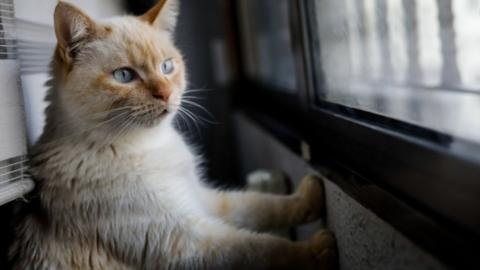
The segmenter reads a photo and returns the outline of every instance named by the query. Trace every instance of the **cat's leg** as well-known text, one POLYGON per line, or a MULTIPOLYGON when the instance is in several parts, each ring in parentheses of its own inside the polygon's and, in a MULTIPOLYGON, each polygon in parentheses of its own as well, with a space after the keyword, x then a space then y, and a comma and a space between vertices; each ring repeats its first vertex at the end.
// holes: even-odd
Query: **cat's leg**
POLYGON ((204 231, 194 237, 191 243, 187 238, 187 248, 182 248, 182 252, 186 252, 172 268, 179 269, 298 269, 318 269, 325 270, 334 269, 336 262, 336 245, 334 235, 327 231, 318 232, 310 240, 301 242, 293 242, 286 239, 268 234, 251 232, 246 230, 242 230, 223 224, 210 224, 196 224, 204 227, 204 231))
POLYGON ((206 189, 201 193, 202 201, 210 212, 224 220, 228 223, 244 228, 259 230, 288 227, 307 223, 316 219, 319 217, 324 207, 324 194, 323 185, 319 177, 309 175, 302 180, 296 192, 290 195, 275 195, 256 192, 226 191, 221 191, 206 189))
POLYGON ((144 220, 123 220, 115 225, 115 230, 108 229, 104 232, 100 232, 100 236, 106 236, 103 239, 105 246, 110 248, 111 255, 127 264, 144 269, 250 269, 320 269, 324 270, 333 269, 336 261, 336 246, 334 237, 330 232, 324 231, 317 233, 309 240, 301 242, 294 242, 272 235, 241 230, 217 220, 209 218, 203 218, 177 223, 174 227, 164 223, 151 223, 144 220))

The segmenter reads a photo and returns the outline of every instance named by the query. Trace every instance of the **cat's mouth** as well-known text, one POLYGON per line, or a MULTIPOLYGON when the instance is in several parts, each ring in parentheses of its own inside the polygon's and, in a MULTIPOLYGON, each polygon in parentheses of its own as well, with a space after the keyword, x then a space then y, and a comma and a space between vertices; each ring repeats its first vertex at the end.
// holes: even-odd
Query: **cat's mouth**
POLYGON ((116 128, 120 126, 124 129, 128 129, 142 127, 152 127, 158 125, 169 113, 166 106, 159 106, 156 104, 147 104, 149 105, 129 106, 122 106, 117 109, 113 109, 111 113, 107 117, 111 127, 116 128))
POLYGON ((148 105, 143 108, 132 113, 132 117, 134 122, 139 126, 147 127, 151 127, 156 125, 167 116, 168 112, 167 107, 163 106, 148 105))

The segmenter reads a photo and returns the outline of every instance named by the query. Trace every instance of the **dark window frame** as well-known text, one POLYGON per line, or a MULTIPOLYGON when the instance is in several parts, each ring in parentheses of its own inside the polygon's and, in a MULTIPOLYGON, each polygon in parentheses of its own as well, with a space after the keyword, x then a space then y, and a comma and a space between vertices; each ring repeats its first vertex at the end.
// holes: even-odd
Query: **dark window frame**
MULTIPOLYGON (((322 171, 326 171, 339 186, 360 203, 370 209, 416 243, 452 267, 469 267, 479 264, 476 257, 480 252, 480 196, 474 196, 480 193, 480 161, 473 155, 479 151, 478 145, 429 129, 326 101, 318 101, 316 89, 323 87, 316 75, 311 46, 312 38, 310 30, 312 16, 307 11, 313 11, 310 0, 289 0, 292 39, 297 72, 298 96, 273 91, 267 86, 256 83, 243 76, 235 86, 237 106, 292 150, 300 154, 300 144, 305 141, 309 144, 312 156, 311 164, 322 171), (471 152, 458 151, 449 147, 452 141, 471 152)), ((237 56, 241 59, 240 49, 237 56)))

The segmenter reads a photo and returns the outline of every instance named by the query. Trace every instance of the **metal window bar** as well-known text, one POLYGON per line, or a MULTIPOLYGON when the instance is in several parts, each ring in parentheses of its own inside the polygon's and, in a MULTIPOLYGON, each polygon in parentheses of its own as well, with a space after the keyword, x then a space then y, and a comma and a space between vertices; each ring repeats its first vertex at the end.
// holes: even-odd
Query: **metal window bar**
MULTIPOLYGON (((448 89, 449 91, 474 92, 478 93, 478 90, 467 89, 462 85, 462 81, 457 60, 458 52, 454 22, 455 18, 452 1, 448 0, 437 0, 432 4, 435 4, 437 9, 437 24, 439 28, 440 56, 442 64, 439 85, 435 87, 425 87, 421 82, 424 72, 419 62, 420 54, 420 41, 418 37, 418 32, 419 22, 417 18, 417 1, 402 1, 404 15, 406 35, 405 39, 407 48, 406 48, 408 66, 406 80, 403 86, 389 79, 392 74, 392 67, 389 42, 391 37, 386 26, 387 22, 387 15, 386 8, 389 1, 372 1, 377 18, 375 27, 379 37, 374 41, 377 45, 381 58, 381 68, 382 72, 381 81, 371 80, 372 85, 388 83, 397 86, 415 87, 421 89, 448 89)), ((357 13, 358 21, 357 21, 361 44, 358 44, 362 50, 362 73, 367 74, 372 66, 371 58, 365 52, 365 48, 370 45, 366 33, 365 25, 368 23, 368 20, 364 5, 364 1, 355 1, 355 5, 357 13)))
POLYGON ((12 78, 19 77, 19 70, 16 63, 17 59, 17 41, 15 37, 15 24, 13 0, 5 0, 0 2, 0 67, 3 71, 0 75, 0 82, 4 86, 0 90, 3 97, 0 101, 0 128, 3 130, 0 138, 0 206, 22 197, 33 189, 34 185, 33 181, 26 176, 27 165, 26 150, 26 140, 18 139, 21 135, 25 135, 25 125, 23 115, 23 107, 20 88, 18 84, 10 82, 12 78))

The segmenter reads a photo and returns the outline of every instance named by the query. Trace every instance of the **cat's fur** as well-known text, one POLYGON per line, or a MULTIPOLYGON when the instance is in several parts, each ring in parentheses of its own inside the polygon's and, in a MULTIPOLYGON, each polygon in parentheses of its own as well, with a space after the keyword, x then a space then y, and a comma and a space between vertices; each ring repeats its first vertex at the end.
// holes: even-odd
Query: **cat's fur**
POLYGON ((127 16, 98 23, 70 4, 59 2, 55 12, 55 27, 58 44, 52 64, 51 88, 48 95, 47 124, 43 135, 32 151, 31 173, 37 183, 36 195, 26 209, 27 215, 17 226, 16 239, 9 253, 15 269, 258 269, 301 268, 322 266, 327 269, 335 253, 334 240, 329 232, 319 232, 309 241, 295 242, 255 231, 296 225, 316 219, 323 206, 323 188, 316 177, 306 177, 297 192, 289 196, 278 196, 247 192, 229 192, 212 189, 203 184, 197 164, 197 158, 172 125, 186 85, 185 71, 182 56, 173 44, 173 32, 179 4, 174 0, 162 0, 142 17, 127 16), (140 77, 131 83, 121 84, 113 79, 112 71, 123 66, 135 68, 140 77), (159 66, 166 58, 172 58, 176 66, 172 75, 161 75, 159 66), (154 98, 155 93, 161 93, 163 99, 154 98))

